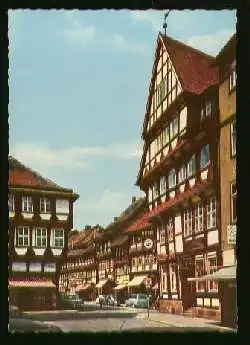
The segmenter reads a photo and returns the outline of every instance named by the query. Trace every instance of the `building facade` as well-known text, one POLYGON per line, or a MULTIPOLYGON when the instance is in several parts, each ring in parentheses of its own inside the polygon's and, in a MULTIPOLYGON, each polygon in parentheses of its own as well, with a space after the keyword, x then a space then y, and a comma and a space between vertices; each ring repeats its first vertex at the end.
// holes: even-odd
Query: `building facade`
POLYGON ((138 176, 137 183, 147 196, 149 214, 145 217, 152 223, 154 235, 158 266, 160 309, 172 313, 189 313, 193 315, 220 318, 220 307, 217 282, 190 284, 187 279, 191 277, 198 276, 215 271, 222 265, 222 258, 220 248, 220 204, 218 151, 219 137, 218 86, 219 73, 215 58, 207 55, 169 37, 159 34, 157 44, 143 128, 144 151, 138 176))
POLYGON ((50 180, 44 178, 39 174, 23 165, 13 157, 9 156, 9 298, 10 302, 25 310, 34 309, 50 309, 56 307, 58 298, 58 284, 60 267, 66 256, 68 233, 71 229, 73 225, 73 203, 78 199, 78 195, 74 193, 71 189, 62 188, 50 180))

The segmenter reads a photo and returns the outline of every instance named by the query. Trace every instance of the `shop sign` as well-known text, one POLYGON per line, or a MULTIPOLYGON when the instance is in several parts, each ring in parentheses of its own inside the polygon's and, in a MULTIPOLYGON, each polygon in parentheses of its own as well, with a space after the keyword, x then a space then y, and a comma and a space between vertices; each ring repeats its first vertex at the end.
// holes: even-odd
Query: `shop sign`
POLYGON ((56 264, 54 263, 46 263, 44 266, 44 272, 56 272, 56 264))
POLYGON ((237 230, 236 225, 229 225, 227 228, 227 234, 228 244, 230 244, 235 245, 236 243, 236 234, 237 230))
POLYGON ((145 248, 149 249, 153 247, 153 243, 152 239, 146 239, 144 242, 144 244, 145 248))
POLYGON ((15 272, 26 272, 27 270, 27 266, 25 262, 13 262, 12 265, 12 271, 15 272))
POLYGON ((41 272, 41 263, 30 263, 29 267, 29 271, 32 272, 41 272))

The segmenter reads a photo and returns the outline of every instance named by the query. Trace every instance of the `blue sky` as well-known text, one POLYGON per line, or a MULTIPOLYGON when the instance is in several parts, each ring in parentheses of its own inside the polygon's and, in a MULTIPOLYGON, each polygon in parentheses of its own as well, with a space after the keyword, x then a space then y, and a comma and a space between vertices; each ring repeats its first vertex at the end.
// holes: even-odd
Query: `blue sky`
MULTIPOLYGON (((75 204, 74 227, 80 229, 86 224, 97 224, 106 225, 130 203, 132 197, 141 195, 139 188, 134 185, 139 168, 141 152, 141 133, 148 93, 158 31, 161 30, 164 12, 160 11, 118 11, 104 10, 100 11, 30 10, 9 11, 9 85, 10 99, 9 103, 10 153, 27 165, 63 186, 73 188, 81 197, 75 204)), ((236 11, 171 11, 168 20, 168 35, 215 56, 235 31, 236 19, 236 11)))

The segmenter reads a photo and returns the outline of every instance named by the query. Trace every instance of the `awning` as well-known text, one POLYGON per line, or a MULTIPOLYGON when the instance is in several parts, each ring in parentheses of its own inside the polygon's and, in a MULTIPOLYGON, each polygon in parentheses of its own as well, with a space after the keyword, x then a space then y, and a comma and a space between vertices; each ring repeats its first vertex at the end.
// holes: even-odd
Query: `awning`
POLYGON ((123 284, 117 286, 113 289, 117 290, 121 290, 127 287, 127 285, 123 284))
POLYGON ((25 280, 9 280, 9 287, 12 288, 52 288, 56 288, 55 284, 50 280, 36 279, 27 279, 25 280))
POLYGON ((101 281, 99 281, 99 283, 95 286, 98 288, 100 288, 104 286, 108 281, 108 279, 105 280, 101 281))
POLYGON ((128 286, 138 286, 143 283, 143 281, 148 277, 146 276, 138 276, 134 277, 129 283, 128 281, 128 286))
POLYGON ((87 289, 91 287, 91 284, 82 284, 77 286, 75 291, 87 290, 87 289))
POLYGON ((196 281, 207 281, 212 280, 221 281, 225 281, 236 280, 236 265, 232 266, 224 267, 217 271, 212 274, 207 275, 199 277, 189 278, 188 279, 189 282, 196 281))

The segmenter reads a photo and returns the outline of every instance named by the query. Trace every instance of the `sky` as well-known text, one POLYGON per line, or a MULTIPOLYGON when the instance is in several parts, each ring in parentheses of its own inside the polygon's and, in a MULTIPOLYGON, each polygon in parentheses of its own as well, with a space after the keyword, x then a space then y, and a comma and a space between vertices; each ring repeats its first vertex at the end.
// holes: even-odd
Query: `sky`
MULTIPOLYGON (((74 205, 74 228, 81 230, 86 224, 106 226, 130 204, 133 196, 142 197, 143 193, 134 185, 139 170, 142 147, 141 135, 158 33, 162 28, 164 12, 156 11, 102 10, 98 11, 60 10, 10 10, 9 16, 9 153, 25 164, 64 187, 71 188, 81 196, 74 205)), ((216 55, 236 30, 236 12, 227 10, 221 11, 197 11, 186 10, 169 12, 167 34, 172 37, 212 55, 216 55)))

